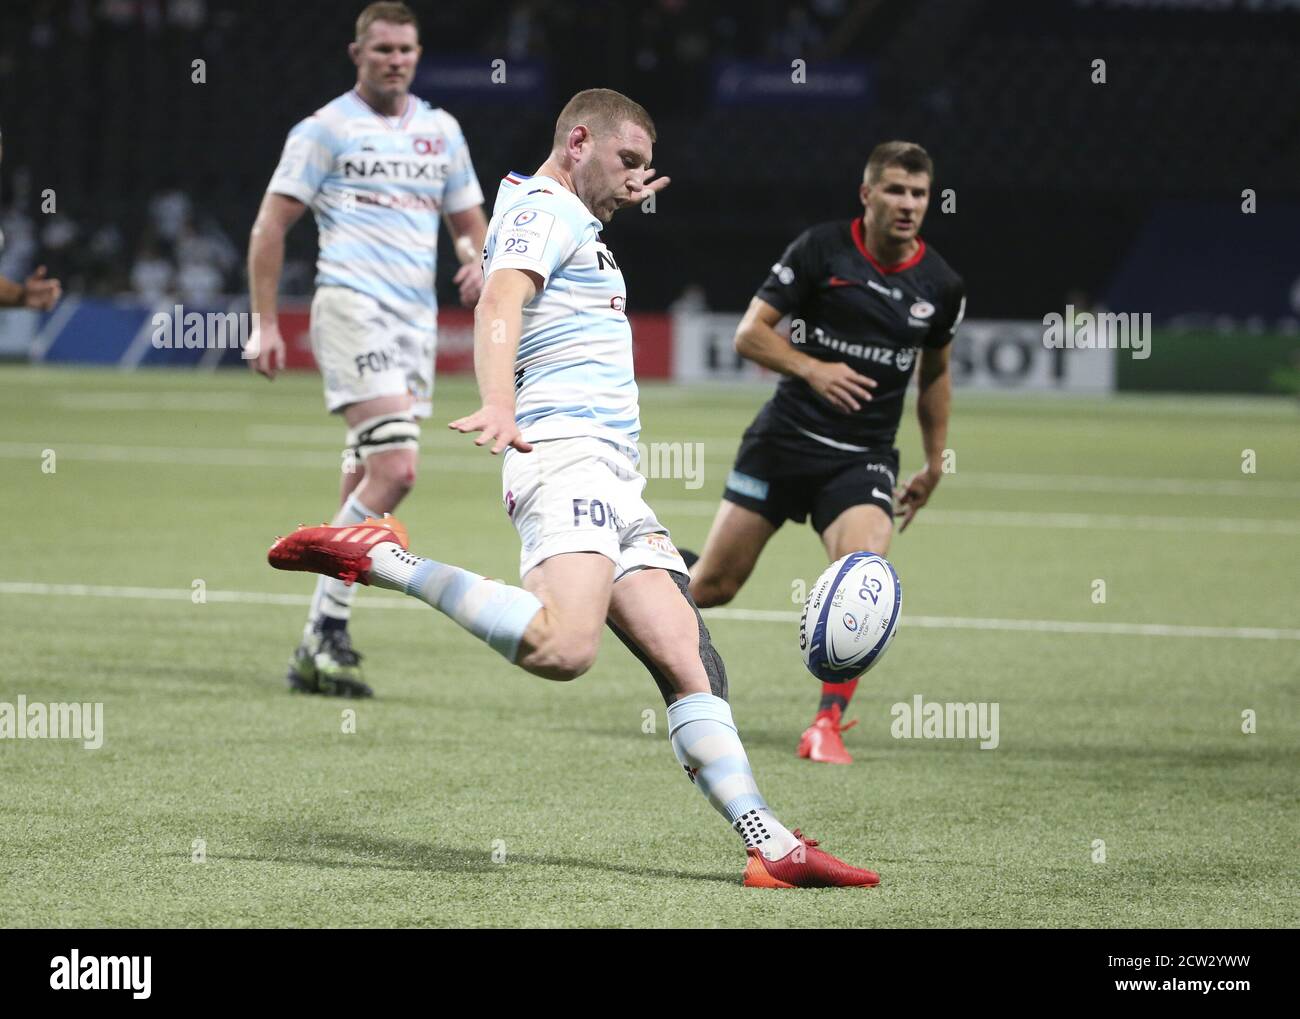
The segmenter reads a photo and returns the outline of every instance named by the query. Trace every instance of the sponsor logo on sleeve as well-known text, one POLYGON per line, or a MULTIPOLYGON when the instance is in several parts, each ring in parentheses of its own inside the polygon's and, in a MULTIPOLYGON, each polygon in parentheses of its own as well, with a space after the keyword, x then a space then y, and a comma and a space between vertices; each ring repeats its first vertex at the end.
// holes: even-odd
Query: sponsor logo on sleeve
POLYGON ((523 209, 509 216, 503 224, 498 239, 496 254, 522 255, 539 261, 555 222, 554 214, 534 209, 523 209))

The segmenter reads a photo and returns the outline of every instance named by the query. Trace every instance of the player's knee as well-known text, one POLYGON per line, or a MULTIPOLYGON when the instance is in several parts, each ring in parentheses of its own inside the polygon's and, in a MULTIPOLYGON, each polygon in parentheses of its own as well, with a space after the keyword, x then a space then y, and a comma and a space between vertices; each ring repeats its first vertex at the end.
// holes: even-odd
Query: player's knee
POLYGON ((403 496, 411 491, 415 484, 417 472, 416 459, 413 454, 408 456, 385 458, 395 462, 389 464, 386 471, 386 480, 390 488, 399 495, 403 496))
POLYGON ((355 456, 362 464, 369 481, 384 488, 387 497, 398 501, 414 487, 420 435, 419 423, 411 412, 400 412, 373 417, 360 423, 349 430, 347 441, 355 456))
POLYGON ((561 682, 569 682, 577 679, 589 671, 595 660, 594 654, 573 653, 559 655, 555 657, 538 671, 546 678, 561 682))
POLYGON ((546 642, 521 662, 528 670, 548 679, 565 682, 575 680, 590 670, 596 658, 599 643, 593 639, 573 637, 561 637, 546 642))
POLYGON ((367 476, 375 483, 380 484, 394 501, 398 501, 410 492, 415 485, 417 469, 417 460, 414 451, 402 451, 397 453, 371 457, 367 463, 367 476))
POLYGON ((865 537, 850 543, 843 555, 834 557, 838 559, 857 552, 863 552, 887 557, 890 543, 891 531, 887 529, 874 530, 865 537))

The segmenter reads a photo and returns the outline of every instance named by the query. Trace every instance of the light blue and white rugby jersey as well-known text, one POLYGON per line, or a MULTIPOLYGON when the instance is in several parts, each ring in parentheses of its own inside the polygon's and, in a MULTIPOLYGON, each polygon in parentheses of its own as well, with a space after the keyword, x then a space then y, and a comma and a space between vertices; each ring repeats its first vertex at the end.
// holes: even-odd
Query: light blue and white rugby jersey
POLYGON ((582 436, 595 436, 625 448, 635 463, 640 430, 638 392, 634 376, 631 329, 625 312, 626 288, 622 273, 599 235, 602 225, 573 193, 551 178, 510 173, 501 183, 487 235, 484 276, 505 268, 527 269, 541 276, 545 286, 523 310, 521 339, 515 367, 516 420, 526 441, 582 436))
POLYGON ((401 117, 386 117, 373 110, 354 89, 330 102, 293 128, 267 190, 296 198, 313 208, 320 236, 316 284, 346 286, 370 296, 411 324, 428 330, 436 327, 435 269, 441 214, 459 212, 483 203, 483 198, 463 135, 455 117, 411 95, 401 117))

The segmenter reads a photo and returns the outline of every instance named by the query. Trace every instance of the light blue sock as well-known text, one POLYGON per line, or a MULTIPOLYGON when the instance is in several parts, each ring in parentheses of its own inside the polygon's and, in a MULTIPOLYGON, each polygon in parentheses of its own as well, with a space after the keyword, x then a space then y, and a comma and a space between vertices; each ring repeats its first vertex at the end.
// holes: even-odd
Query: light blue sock
POLYGON ((370 581, 373 585, 399 591, 420 599, 442 612, 512 662, 516 661, 520 641, 542 604, 533 594, 522 589, 487 579, 475 573, 409 553, 393 543, 383 543, 371 551, 370 581))
POLYGON ((768 859, 779 859, 797 847, 800 843, 773 815, 759 792, 727 702, 711 693, 694 693, 676 701, 667 707, 670 739, 677 759, 714 808, 724 816, 750 847, 758 848, 768 859))

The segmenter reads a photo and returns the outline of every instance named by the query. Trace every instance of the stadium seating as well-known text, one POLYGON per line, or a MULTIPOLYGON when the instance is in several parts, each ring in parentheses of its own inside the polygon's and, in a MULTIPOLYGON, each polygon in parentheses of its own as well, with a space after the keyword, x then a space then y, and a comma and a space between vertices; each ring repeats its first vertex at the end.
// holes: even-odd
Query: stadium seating
MULTIPOLYGON (((501 103, 446 102, 462 120, 489 202, 500 174, 542 159, 557 106, 572 90, 597 84, 656 94, 660 167, 675 178, 672 218, 629 217, 611 229, 611 244, 630 238, 634 306, 662 310, 691 282, 702 283, 714 307, 741 307, 770 259, 808 222, 854 213, 856 180, 872 143, 888 136, 916 137, 936 158, 939 188, 953 187, 960 196, 957 217, 932 213, 925 235, 965 272, 984 314, 1022 316, 1059 304, 1071 286, 1102 294, 1158 198, 1231 203, 1249 186, 1277 202, 1300 202, 1300 103, 1287 13, 1211 13, 1091 6, 926 0, 908 5, 831 3, 749 5, 744 19, 693 3, 650 5, 638 15, 615 5, 582 19, 567 5, 513 5, 509 11, 463 1, 423 8, 426 61, 447 54, 539 60, 548 68, 548 88, 501 103), (711 66, 733 56, 785 62, 805 58, 811 74, 831 60, 866 63, 871 87, 862 102, 728 106, 711 102, 711 66), (1004 237, 963 229, 987 214, 1006 227, 1004 237), (1092 61, 1106 61, 1106 84, 1092 82, 1092 61), (1018 286, 1005 287, 1006 265, 1014 263, 1018 286), (989 258, 990 240, 1006 257, 989 258)), ((79 240, 45 255, 53 270, 92 293, 119 289, 148 236, 150 201, 176 188, 192 200, 196 218, 241 246, 288 128, 352 82, 345 49, 356 0, 322 0, 307 18, 298 7, 197 0, 186 4, 7 5, 0 13, 0 57, 15 87, 0 93, 0 120, 6 143, 2 196, 35 214, 41 189, 52 187, 79 240), (87 262, 84 247, 105 223, 123 231, 118 255, 87 262), (203 83, 191 80, 195 60, 205 61, 203 83), (46 130, 54 122, 79 124, 75 130, 46 130)), ((307 292, 315 236, 306 226, 291 235, 290 256, 305 267, 287 289, 307 292)), ((242 268, 226 271, 226 289, 243 289, 242 268)))

